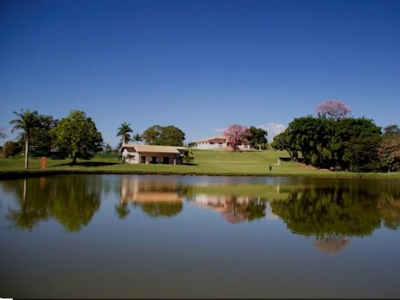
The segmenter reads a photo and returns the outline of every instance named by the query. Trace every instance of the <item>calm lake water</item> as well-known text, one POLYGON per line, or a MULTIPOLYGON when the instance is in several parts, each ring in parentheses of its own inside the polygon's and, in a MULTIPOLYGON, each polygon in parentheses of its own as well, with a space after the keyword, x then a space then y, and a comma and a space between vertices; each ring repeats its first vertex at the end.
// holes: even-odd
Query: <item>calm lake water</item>
POLYGON ((0 258, 0 297, 24 298, 78 298, 213 297, 237 298, 320 297, 349 297, 400 298, 400 181, 289 178, 127 175, 68 175, 0 181, 0 225, 1 235, 0 258))

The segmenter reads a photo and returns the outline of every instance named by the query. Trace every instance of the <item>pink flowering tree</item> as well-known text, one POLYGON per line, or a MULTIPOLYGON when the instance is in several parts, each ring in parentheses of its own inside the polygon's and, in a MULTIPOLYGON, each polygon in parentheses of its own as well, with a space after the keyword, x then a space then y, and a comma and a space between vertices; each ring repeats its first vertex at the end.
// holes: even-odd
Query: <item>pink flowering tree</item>
POLYGON ((228 142, 233 149, 233 151, 239 150, 238 149, 238 145, 240 145, 244 140, 248 140, 251 136, 251 132, 247 126, 237 124, 233 124, 228 127, 223 133, 227 138, 228 142))
POLYGON ((317 113, 320 115, 324 115, 336 120, 343 118, 344 118, 349 114, 350 114, 352 110, 345 105, 342 101, 338 100, 325 100, 325 101, 318 105, 317 108, 317 113))

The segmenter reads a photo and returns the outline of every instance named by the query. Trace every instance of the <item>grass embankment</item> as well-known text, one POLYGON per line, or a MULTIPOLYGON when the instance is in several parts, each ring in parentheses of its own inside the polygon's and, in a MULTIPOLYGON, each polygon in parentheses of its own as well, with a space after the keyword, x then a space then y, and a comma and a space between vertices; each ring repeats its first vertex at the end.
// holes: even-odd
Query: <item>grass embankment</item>
POLYGON ((268 151, 234 152, 230 152, 207 150, 193 150, 195 159, 192 165, 133 164, 123 164, 119 159, 119 154, 99 154, 90 160, 78 160, 76 165, 71 165, 71 159, 60 160, 47 158, 46 163, 46 169, 41 169, 41 159, 33 157, 29 159, 29 170, 24 169, 24 160, 23 156, 11 158, 0 158, 0 179, 5 179, 30 176, 61 174, 149 174, 171 175, 173 174, 180 175, 214 175, 237 176, 298 176, 359 178, 400 179, 400 173, 364 173, 334 172, 326 170, 320 170, 306 166, 300 163, 290 161, 287 153, 282 151, 266 150, 268 151), (278 158, 280 158, 280 165, 277 165, 278 158))

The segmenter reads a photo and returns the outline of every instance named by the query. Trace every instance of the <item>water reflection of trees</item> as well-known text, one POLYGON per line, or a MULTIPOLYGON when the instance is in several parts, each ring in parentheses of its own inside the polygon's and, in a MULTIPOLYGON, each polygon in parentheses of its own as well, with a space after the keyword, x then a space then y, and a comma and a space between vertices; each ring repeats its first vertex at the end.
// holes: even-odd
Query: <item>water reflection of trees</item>
POLYGON ((135 209, 140 208, 147 215, 154 218, 159 217, 173 217, 179 214, 183 208, 183 191, 188 189, 183 189, 183 185, 177 181, 171 181, 143 180, 136 176, 122 176, 121 180, 120 197, 120 203, 115 206, 116 213, 121 219, 126 218, 130 211, 129 211, 126 204, 131 203, 135 209))
POLYGON ((56 176, 52 177, 30 178, 26 179, 7 181, 3 182, 3 186, 5 190, 12 191, 17 195, 18 209, 9 209, 6 217, 11 223, 11 227, 15 227, 21 230, 32 230, 39 222, 54 218, 69 232, 77 232, 89 224, 94 214, 100 207, 101 179, 95 176, 56 176))
POLYGON ((350 243, 349 239, 342 235, 336 234, 328 234, 320 236, 317 236, 315 239, 314 244, 321 252, 330 254, 335 253, 337 253, 350 243))
POLYGON ((233 189, 226 185, 221 187, 222 194, 218 194, 218 185, 203 186, 199 188, 195 187, 191 200, 200 205, 219 211, 228 223, 238 223, 256 220, 273 216, 282 220, 292 232, 315 238, 315 246, 324 253, 336 253, 348 245, 352 237, 362 237, 370 235, 377 229, 383 226, 389 229, 397 230, 400 226, 400 187, 398 183, 390 183, 378 181, 352 180, 343 181, 337 180, 306 180, 306 182, 281 184, 273 188, 269 188, 253 185, 240 187, 236 185, 233 189), (261 197, 254 197, 258 193, 261 197), (247 194, 253 196, 242 196, 247 194))
POLYGON ((141 203, 139 204, 143 212, 145 212, 148 216, 153 217, 173 217, 177 215, 182 211, 183 207, 183 203, 166 202, 162 203, 158 202, 150 202, 148 203, 141 203))
POLYGON ((299 187, 292 189, 286 201, 275 201, 271 203, 271 207, 274 214, 278 215, 287 225, 290 230, 294 233, 315 237, 315 244, 318 249, 325 253, 335 253, 339 251, 349 244, 351 237, 362 237, 371 235, 373 231, 383 226, 391 229, 398 230, 400 223, 400 200, 398 190, 391 191, 369 187, 359 188, 338 186, 322 187, 315 186, 303 188, 299 187))
POLYGON ((395 198, 392 194, 386 191, 381 194, 378 198, 377 204, 377 208, 380 213, 383 223, 385 227, 393 230, 397 230, 400 226, 400 197, 395 198))
POLYGON ((31 230, 41 222, 52 218, 57 220, 67 231, 74 232, 89 224, 95 212, 99 209, 101 193, 112 188, 111 183, 115 183, 119 196, 118 203, 114 204, 117 218, 124 219, 129 215, 132 209, 139 209, 148 216, 153 218, 166 217, 175 217, 183 211, 183 199, 219 212, 226 221, 233 224, 272 218, 280 218, 292 232, 315 238, 315 246, 322 251, 329 253, 337 252, 350 243, 351 237, 361 237, 371 235, 373 231, 381 227, 398 230, 400 226, 400 187, 397 182, 389 183, 358 181, 349 181, 338 182, 334 181, 272 185, 248 184, 197 186, 182 183, 179 178, 164 178, 123 175, 115 181, 104 181, 101 176, 59 176, 2 181, 3 191, 17 194, 18 209, 8 209, 7 218, 12 226, 24 230, 31 230))

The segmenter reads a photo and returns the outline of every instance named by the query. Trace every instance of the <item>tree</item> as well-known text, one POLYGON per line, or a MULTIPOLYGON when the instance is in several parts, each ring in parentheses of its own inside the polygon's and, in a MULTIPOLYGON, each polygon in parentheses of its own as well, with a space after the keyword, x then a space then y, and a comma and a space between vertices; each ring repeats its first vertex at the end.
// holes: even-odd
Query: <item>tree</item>
POLYGON ((385 171, 390 172, 400 171, 400 128, 396 125, 389 125, 384 128, 384 132, 381 143, 379 146, 378 151, 381 164, 382 167, 385 171))
POLYGON ((52 130, 55 136, 54 145, 60 151, 66 151, 73 160, 72 164, 75 164, 78 157, 85 158, 89 158, 92 153, 101 151, 103 142, 102 135, 97 129, 95 124, 91 118, 86 116, 85 112, 76 110, 70 112, 68 117, 62 119, 52 130))
POLYGON ((145 130, 142 135, 142 138, 145 143, 151 145, 157 145, 161 135, 163 128, 162 126, 158 125, 153 125, 145 130))
POLYGON ((271 146, 274 150, 287 151, 292 161, 297 161, 299 156, 298 151, 291 142, 288 130, 285 130, 279 134, 274 137, 271 146))
POLYGON ((185 136, 184 132, 180 129, 172 125, 167 126, 163 127, 159 143, 160 145, 173 146, 183 146, 184 144, 185 136))
POLYGON ((317 108, 317 113, 320 115, 326 115, 336 120, 341 118, 345 118, 352 110, 347 107, 342 101, 338 100, 325 100, 325 101, 318 105, 317 108))
POLYGON ((367 119, 363 117, 361 118, 348 118, 342 119, 336 122, 336 126, 333 134, 335 134, 339 144, 337 148, 338 162, 342 169, 353 170, 364 170, 362 172, 371 171, 371 167, 376 168, 375 164, 378 157, 378 146, 381 139, 382 132, 380 127, 375 124, 372 119, 367 119), (358 153, 359 157, 355 157, 358 153))
MULTIPOLYGON (((51 150, 53 141, 55 137, 51 130, 53 128, 57 125, 58 121, 51 116, 45 115, 38 115, 38 126, 32 129, 30 135, 30 148, 35 148, 34 155, 38 155, 42 156, 43 155, 47 156, 51 150)), ((22 146, 23 142, 23 136, 19 136, 19 141, 22 146)))
POLYGON ((190 164, 192 163, 194 159, 194 155, 191 149, 187 149, 189 150, 184 151, 183 162, 186 164, 190 164))
POLYGON ((30 140, 30 135, 32 130, 40 126, 40 122, 38 113, 36 110, 32 111, 28 110, 25 111, 21 109, 21 112, 14 112, 14 114, 19 117, 10 121, 10 124, 14 125, 11 131, 12 133, 16 130, 22 130, 25 144, 25 169, 28 169, 29 144, 30 140))
POLYGON ((267 135, 268 135, 267 131, 261 128, 257 128, 253 126, 252 125, 249 129, 252 135, 251 137, 250 144, 252 148, 260 148, 258 149, 263 150, 267 149, 268 140, 267 139, 267 135))
POLYGON ((112 153, 113 151, 113 150, 110 144, 108 143, 106 143, 104 147, 104 152, 107 153, 112 153))
POLYGON ((383 131, 385 135, 395 134, 399 134, 400 133, 400 129, 398 125, 394 124, 393 124, 386 126, 383 131))
POLYGON ((3 149, 3 154, 5 158, 11 157, 15 155, 21 151, 22 150, 19 144, 14 142, 15 141, 8 141, 4 144, 3 149))
POLYGON ((228 127, 223 133, 227 138, 229 144, 230 144, 234 151, 238 150, 238 145, 239 145, 245 140, 249 139, 252 135, 248 127, 241 125, 237 124, 233 124, 228 127))
POLYGON ((180 129, 172 125, 166 126, 165 127, 158 125, 154 125, 145 130, 142 135, 142 139, 147 143, 145 144, 154 145, 177 146, 183 146, 185 138, 184 132, 180 129))
POLYGON ((287 150, 293 160, 297 160, 297 154, 301 154, 304 163, 318 168, 335 169, 340 169, 365 170, 369 170, 376 169, 376 160, 372 158, 377 156, 377 150, 376 146, 381 133, 380 128, 374 124, 372 120, 361 118, 342 118, 338 119, 328 118, 324 115, 316 118, 312 116, 308 116, 294 119, 289 125, 284 132, 275 137, 271 146, 277 150, 287 150), (355 155, 356 152, 362 156, 355 155))
POLYGON ((137 144, 142 141, 143 141, 143 140, 140 134, 136 133, 133 137, 133 140, 137 142, 137 144))
POLYGON ((134 132, 133 131, 128 123, 124 122, 125 123, 122 123, 120 127, 116 128, 118 129, 117 136, 121 136, 122 140, 122 144, 129 143, 129 142, 131 138, 129 134, 130 133, 134 132))
POLYGON ((347 149, 345 157, 346 161, 347 161, 349 170, 355 172, 376 172, 380 171, 380 161, 378 153, 379 146, 381 141, 381 135, 376 134, 371 136, 358 138, 354 137, 347 145, 347 149))

